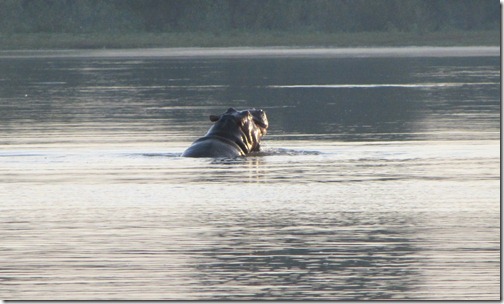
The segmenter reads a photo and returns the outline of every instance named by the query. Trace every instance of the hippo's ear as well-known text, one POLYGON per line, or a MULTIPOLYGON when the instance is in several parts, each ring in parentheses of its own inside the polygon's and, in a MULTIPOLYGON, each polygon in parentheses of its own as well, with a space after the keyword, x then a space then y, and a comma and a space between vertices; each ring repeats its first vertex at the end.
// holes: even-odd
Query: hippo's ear
POLYGON ((210 121, 215 122, 219 120, 220 119, 220 115, 211 115, 209 116, 210 120, 210 121))

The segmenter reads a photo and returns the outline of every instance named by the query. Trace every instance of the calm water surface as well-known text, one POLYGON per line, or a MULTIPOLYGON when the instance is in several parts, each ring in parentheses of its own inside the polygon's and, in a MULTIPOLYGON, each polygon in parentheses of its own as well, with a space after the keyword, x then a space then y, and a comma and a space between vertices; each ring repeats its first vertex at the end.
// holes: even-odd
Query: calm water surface
POLYGON ((0 285, 0 298, 20 300, 111 300, 172 299, 187 300, 306 299, 335 300, 403 299, 499 300, 500 296, 500 234, 499 177, 500 61, 498 48, 409 48, 401 49, 168 49, 117 51, 0 52, 0 285), (260 154, 238 159, 189 159, 178 157, 185 148, 211 126, 207 115, 220 113, 229 108, 259 107, 267 111, 271 126, 260 154))

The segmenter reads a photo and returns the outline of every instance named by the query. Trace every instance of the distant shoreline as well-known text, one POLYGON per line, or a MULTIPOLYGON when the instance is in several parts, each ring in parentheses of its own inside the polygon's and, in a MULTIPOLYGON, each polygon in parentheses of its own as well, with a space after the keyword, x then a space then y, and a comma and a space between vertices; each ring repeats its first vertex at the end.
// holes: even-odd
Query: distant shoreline
POLYGON ((210 47, 202 48, 197 47, 183 48, 154 48, 122 49, 52 50, 20 50, 14 51, 0 50, 0 58, 80 58, 84 57, 95 58, 323 58, 388 57, 493 57, 500 56, 500 47, 492 46, 446 47, 431 47, 422 46, 418 47, 377 47, 329 48, 293 47, 222 47, 214 48, 210 47))
POLYGON ((140 32, 128 33, 94 33, 84 34, 62 33, 30 33, 0 34, 0 50, 26 50, 87 49, 124 49, 147 48, 177 48, 200 47, 310 47, 333 48, 356 47, 396 47, 419 46, 437 46, 441 47, 454 46, 500 46, 500 31, 442 31, 438 32, 415 33, 409 32, 369 32, 347 33, 333 33, 307 32, 303 33, 289 32, 234 32, 218 33, 196 32, 182 33, 178 32, 162 33, 144 33, 140 32))

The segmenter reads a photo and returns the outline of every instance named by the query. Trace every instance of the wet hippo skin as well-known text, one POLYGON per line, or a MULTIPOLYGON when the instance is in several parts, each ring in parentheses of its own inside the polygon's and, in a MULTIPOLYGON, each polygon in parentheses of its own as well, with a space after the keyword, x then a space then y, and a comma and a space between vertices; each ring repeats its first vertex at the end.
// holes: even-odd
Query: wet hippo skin
POLYGON ((205 136, 195 141, 182 155, 184 157, 199 157, 222 158, 232 158, 245 155, 260 150, 260 140, 266 133, 268 126, 268 122, 266 114, 263 110, 254 108, 240 111, 230 107, 226 112, 220 115, 210 115, 210 121, 215 123, 209 130, 205 136))

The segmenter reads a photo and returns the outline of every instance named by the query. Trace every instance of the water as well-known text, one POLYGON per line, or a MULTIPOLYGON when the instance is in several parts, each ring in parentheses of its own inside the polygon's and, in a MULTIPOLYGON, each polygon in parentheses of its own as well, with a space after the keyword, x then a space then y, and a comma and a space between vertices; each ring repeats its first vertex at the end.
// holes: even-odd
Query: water
POLYGON ((386 49, 184 49, 72 51, 0 53, 0 234, 0 298, 22 300, 122 300, 126 299, 231 300, 261 299, 350 300, 391 299, 496 300, 500 298, 500 234, 499 177, 500 61, 498 48, 394 48, 386 49), (194 159, 178 157, 185 148, 211 126, 207 115, 220 113, 231 106, 241 109, 251 107, 265 108, 271 125, 260 154, 241 159, 194 159))

